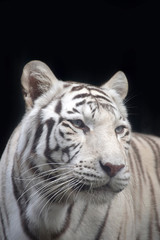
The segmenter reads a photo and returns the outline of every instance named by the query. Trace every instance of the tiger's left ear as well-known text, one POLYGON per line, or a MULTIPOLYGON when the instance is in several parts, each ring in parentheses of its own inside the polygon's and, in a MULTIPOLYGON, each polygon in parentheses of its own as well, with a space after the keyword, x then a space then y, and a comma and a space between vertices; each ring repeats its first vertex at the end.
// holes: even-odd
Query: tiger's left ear
POLYGON ((52 86, 58 83, 58 81, 48 66, 44 63, 40 61, 35 60, 26 64, 23 70, 22 76, 21 79, 21 83, 23 88, 23 92, 24 98, 26 105, 27 109, 28 109, 32 108, 35 100, 50 89, 52 86))
POLYGON ((125 75, 122 71, 118 71, 110 80, 100 87, 103 88, 110 89, 114 89, 121 97, 123 99, 127 96, 128 90, 128 81, 125 75))

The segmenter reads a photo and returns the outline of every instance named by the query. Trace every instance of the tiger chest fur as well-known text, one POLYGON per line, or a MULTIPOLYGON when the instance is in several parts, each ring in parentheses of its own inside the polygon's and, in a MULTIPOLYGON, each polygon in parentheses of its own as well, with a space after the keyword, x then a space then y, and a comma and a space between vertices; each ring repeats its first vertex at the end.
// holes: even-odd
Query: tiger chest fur
POLYGON ((122 72, 118 72, 106 83, 100 87, 96 87, 88 84, 58 81, 49 68, 43 63, 39 61, 32 61, 25 66, 21 79, 26 107, 26 113, 21 122, 12 135, 2 156, 0 164, 0 240, 100 240, 155 240, 160 239, 160 209, 159 205, 160 197, 160 142, 159 138, 147 135, 131 133, 131 128, 127 118, 127 112, 123 102, 128 90, 128 85, 126 77, 122 72))

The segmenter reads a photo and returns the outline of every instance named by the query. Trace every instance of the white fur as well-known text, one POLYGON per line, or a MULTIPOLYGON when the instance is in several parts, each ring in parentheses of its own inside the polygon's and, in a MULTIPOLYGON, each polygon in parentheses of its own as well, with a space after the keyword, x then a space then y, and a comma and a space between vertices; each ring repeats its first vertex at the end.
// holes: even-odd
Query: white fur
MULTIPOLYGON (((95 239, 106 240, 112 240, 121 239, 125 240, 148 239, 148 226, 151 225, 154 240, 160 239, 157 230, 155 208, 159 215, 160 210, 158 204, 160 199, 159 184, 155 169, 155 156, 149 143, 145 141, 143 136, 133 134, 132 139, 138 149, 142 161, 141 166, 133 144, 129 149, 130 133, 130 125, 127 119, 127 112, 122 100, 126 96, 128 89, 126 77, 122 72, 118 72, 109 82, 98 88, 88 85, 75 83, 65 83, 57 80, 46 65, 38 61, 34 61, 26 65, 22 77, 22 84, 25 91, 25 97, 27 111, 22 121, 11 137, 0 162, 0 207, 3 218, 0 226, 5 225, 5 233, 9 240, 32 240, 23 229, 21 210, 26 217, 29 230, 40 240, 53 240, 52 234, 61 233, 59 240, 91 240, 95 239), (118 166, 125 165, 112 179, 101 167, 108 163, 118 166), (23 181, 24 188, 18 201, 14 192, 13 176, 17 182, 23 181), (90 130, 86 133, 80 128, 75 127, 70 120, 76 120, 81 119, 90 130), (56 170, 47 164, 46 148, 49 148, 48 153, 50 158, 54 160, 58 166, 56 170), (26 208, 20 210, 19 204, 26 194, 30 196, 26 208), (88 94, 87 102, 77 105, 83 98, 74 98, 78 94, 88 94), (87 191, 79 189, 77 183, 82 183, 91 188, 87 191), (118 134, 115 129, 120 126, 125 126, 124 132, 118 134), (58 178, 48 182, 46 177, 51 177, 55 173, 58 178), (151 192, 151 182, 154 187, 155 200, 151 192), (73 87, 80 87, 79 92, 71 91, 73 87), (57 104, 61 104, 59 113, 55 111, 57 104), (43 129, 37 134, 37 125, 43 129), (111 100, 106 104, 105 96, 111 100), (70 113, 75 107, 78 112, 70 113), (37 141, 35 139, 35 134, 40 135, 37 141), (34 83, 37 88, 34 95, 34 83), (57 151, 49 151, 56 148, 58 143, 57 151), (45 191, 42 196, 40 189, 45 191), (43 172, 46 178, 41 178, 43 172), (54 199, 53 204, 48 200, 54 199), (96 99, 97 93, 101 97, 96 99), (20 178, 17 172, 21 171, 20 178), (143 175, 141 167, 145 170, 143 175), (34 164, 29 169, 30 163, 34 164), (51 125, 53 119, 55 124, 51 125), (36 142, 35 149, 32 148, 36 142), (65 151, 68 147, 69 153, 65 151), (95 108, 94 117, 92 114, 95 108), (45 187, 49 185, 49 190, 45 187)), ((160 139, 151 137, 151 141, 155 141, 160 149, 160 139)), ((5 238, 1 230, 0 239, 5 238)))

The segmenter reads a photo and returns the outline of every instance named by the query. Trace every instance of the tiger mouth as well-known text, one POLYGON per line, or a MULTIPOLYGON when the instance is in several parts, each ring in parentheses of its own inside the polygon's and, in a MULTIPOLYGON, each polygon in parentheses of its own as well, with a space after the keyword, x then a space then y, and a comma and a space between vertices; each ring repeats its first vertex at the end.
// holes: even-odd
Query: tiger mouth
POLYGON ((95 191, 107 190, 107 188, 111 188, 109 186, 109 184, 107 184, 99 186, 94 187, 94 186, 82 183, 78 183, 76 187, 77 190, 78 188, 78 190, 83 192, 84 191, 92 192, 95 191))
POLYGON ((113 189, 110 185, 110 181, 109 183, 99 186, 95 186, 95 187, 91 185, 89 185, 82 183, 78 183, 77 187, 76 185, 76 190, 78 189, 79 192, 83 192, 87 191, 88 193, 101 192, 103 191, 108 192, 106 191, 111 192, 118 193, 122 191, 125 188, 121 189, 122 188, 118 189, 115 189, 117 190, 113 189))

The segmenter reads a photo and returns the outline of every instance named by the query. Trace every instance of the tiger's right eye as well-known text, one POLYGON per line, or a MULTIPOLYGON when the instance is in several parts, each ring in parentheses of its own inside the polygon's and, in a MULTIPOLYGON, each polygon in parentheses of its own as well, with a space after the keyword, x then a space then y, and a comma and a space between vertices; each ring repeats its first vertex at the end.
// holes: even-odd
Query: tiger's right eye
POLYGON ((125 126, 121 125, 119 126, 115 129, 116 134, 117 133, 118 134, 122 134, 124 132, 125 126))

